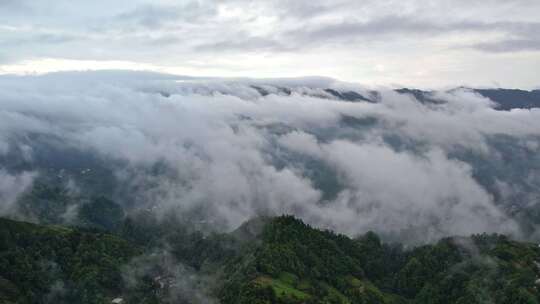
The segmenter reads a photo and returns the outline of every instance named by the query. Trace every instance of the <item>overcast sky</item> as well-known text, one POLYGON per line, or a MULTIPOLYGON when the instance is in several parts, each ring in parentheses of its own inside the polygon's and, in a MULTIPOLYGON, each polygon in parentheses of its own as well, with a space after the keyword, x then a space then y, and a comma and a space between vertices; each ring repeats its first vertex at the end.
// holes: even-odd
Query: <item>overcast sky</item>
POLYGON ((57 0, 53 1, 27 0, 0 0, 0 73, 40 73, 59 70, 104 69, 143 69, 197 76, 289 77, 294 76, 318 75, 367 84, 437 87, 464 85, 539 88, 540 81, 540 1, 534 0, 280 0, 264 1, 236 0, 115 0, 57 0))

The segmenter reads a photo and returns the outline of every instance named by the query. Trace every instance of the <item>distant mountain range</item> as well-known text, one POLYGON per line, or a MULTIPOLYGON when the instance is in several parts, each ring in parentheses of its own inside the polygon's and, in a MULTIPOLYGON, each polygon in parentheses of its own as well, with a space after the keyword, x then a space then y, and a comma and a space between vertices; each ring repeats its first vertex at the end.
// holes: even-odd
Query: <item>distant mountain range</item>
MULTIPOLYGON (((495 108, 499 110, 523 109, 540 108, 540 90, 531 90, 531 91, 515 89, 505 89, 501 88, 493 89, 479 89, 460 87, 459 90, 469 90, 491 100, 496 103, 495 108)), ((351 90, 341 90, 330 88, 326 88, 324 92, 339 100, 355 102, 377 102, 380 94, 376 91, 369 91, 368 94, 351 90)), ((397 93, 410 95, 422 103, 440 103, 444 101, 434 96, 438 91, 430 91, 406 88, 394 89, 397 93)), ((277 92, 282 94, 289 95, 293 92, 291 89, 277 87, 277 92)), ((263 97, 271 93, 258 86, 253 86, 263 97)), ((450 92, 458 89, 448 90, 450 92)))
MULTIPOLYGON (((540 90, 533 90, 531 91, 515 89, 508 89, 499 88, 495 89, 468 89, 487 98, 496 103, 496 109, 502 110, 521 109, 528 109, 540 107, 540 90)), ((403 88, 396 91, 402 94, 410 94, 420 101, 425 102, 437 102, 431 97, 435 91, 426 91, 414 89, 403 88)), ((466 87, 461 89, 467 89, 466 87)))

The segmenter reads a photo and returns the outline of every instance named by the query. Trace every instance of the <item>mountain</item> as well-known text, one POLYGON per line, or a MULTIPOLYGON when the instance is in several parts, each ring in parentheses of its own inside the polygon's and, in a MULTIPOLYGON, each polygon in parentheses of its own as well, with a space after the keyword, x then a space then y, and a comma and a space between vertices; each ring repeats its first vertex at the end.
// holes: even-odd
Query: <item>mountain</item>
POLYGON ((271 219, 260 234, 262 243, 251 250, 251 254, 242 256, 230 266, 226 275, 229 279, 222 293, 223 303, 486 303, 537 303, 540 295, 535 285, 539 271, 536 261, 540 258, 540 249, 534 244, 519 243, 498 235, 477 235, 467 238, 445 238, 434 244, 406 250, 398 245, 383 244, 375 233, 370 233, 354 239, 328 231, 317 230, 290 216, 271 219))
POLYGON ((449 237, 431 245, 407 248, 400 245, 383 243, 373 231, 353 239, 331 231, 316 229, 291 216, 252 219, 230 234, 217 234, 206 236, 171 226, 163 231, 169 253, 155 254, 166 248, 156 244, 138 245, 135 240, 126 241, 126 232, 115 235, 92 231, 55 226, 45 226, 0 219, 0 299, 5 303, 109 303, 115 298, 127 303, 389 303, 538 303, 540 295, 536 285, 539 274, 540 248, 535 244, 513 241, 501 235, 474 235, 470 237, 449 237))
POLYGON ((0 303, 108 303, 108 299, 115 297, 122 289, 122 282, 121 267, 141 253, 140 249, 118 237, 108 234, 99 233, 61 226, 44 226, 4 219, 0 219, 0 303))
POLYGON ((509 110, 518 108, 523 109, 527 109, 536 108, 540 107, 540 90, 536 90, 530 91, 514 89, 475 89, 474 91, 478 93, 483 96, 492 100, 498 104, 497 108, 503 110, 509 110))
MULTIPOLYGON (((540 108, 540 90, 531 90, 531 91, 515 89, 506 89, 502 88, 490 89, 462 88, 457 89, 449 90, 449 92, 460 89, 464 90, 468 90, 489 99, 495 103, 495 109, 504 111, 508 111, 514 109, 525 109, 540 108)), ((401 94, 407 94, 412 96, 417 100, 423 103, 440 103, 445 101, 440 99, 439 100, 434 95, 437 91, 427 91, 415 89, 402 88, 395 91, 401 94)))

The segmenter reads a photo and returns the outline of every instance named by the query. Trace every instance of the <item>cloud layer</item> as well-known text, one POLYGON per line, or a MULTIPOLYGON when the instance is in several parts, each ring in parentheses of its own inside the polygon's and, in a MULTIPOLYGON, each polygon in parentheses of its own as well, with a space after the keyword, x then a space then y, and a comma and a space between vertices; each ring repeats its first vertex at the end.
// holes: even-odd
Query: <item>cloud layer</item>
POLYGON ((423 0, 405 1, 304 0, 298 1, 194 0, 178 1, 168 0, 150 1, 144 0, 111 2, 102 0, 85 3, 62 0, 49 3, 22 0, 1 2, 0 10, 0 72, 38 72, 68 69, 125 68, 152 68, 175 73, 205 75, 263 77, 313 75, 326 75, 343 79, 382 84, 400 83, 413 86, 482 85, 502 84, 507 87, 538 87, 540 24, 537 17, 540 12, 540 4, 536 0, 508 1, 491 0, 485 1, 437 1, 423 0))
MULTIPOLYGON (((159 214, 174 212, 197 221, 211 223, 214 228, 230 230, 256 215, 292 213, 315 225, 334 229, 352 235, 374 230, 391 237, 403 237, 415 242, 430 241, 446 235, 494 232, 524 235, 520 215, 513 209, 526 210, 538 204, 539 160, 531 156, 540 153, 540 113, 539 109, 496 111, 491 101, 465 89, 433 94, 440 103, 421 103, 412 96, 385 89, 373 90, 365 87, 324 78, 257 80, 172 79, 170 75, 118 72, 64 73, 41 76, 0 76, 0 141, 2 165, 8 169, 1 174, 0 195, 16 180, 30 180, 21 170, 59 174, 71 168, 87 179, 95 172, 113 171, 115 188, 109 194, 128 209, 147 209, 159 214), (328 89, 376 97, 376 102, 351 102, 337 99, 328 89), (24 156, 13 151, 27 151, 24 156), (511 191, 527 194, 525 198, 511 191)), ((2 206, 9 209, 12 199, 8 198, 2 206)))

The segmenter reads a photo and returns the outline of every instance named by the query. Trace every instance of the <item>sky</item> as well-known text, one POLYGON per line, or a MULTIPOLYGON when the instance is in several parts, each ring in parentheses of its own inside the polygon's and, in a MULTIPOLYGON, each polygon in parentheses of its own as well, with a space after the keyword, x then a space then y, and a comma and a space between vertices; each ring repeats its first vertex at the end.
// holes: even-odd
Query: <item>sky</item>
POLYGON ((275 77, 324 76, 370 85, 389 85, 435 88, 458 86, 498 86, 530 89, 540 87, 540 0, 363 0, 257 0, 163 0, 147 1, 143 0, 93 1, 71 0, 42 1, 36 0, 0 0, 0 74, 30 74, 67 70, 121 69, 146 70, 194 76, 268 78, 275 77))

